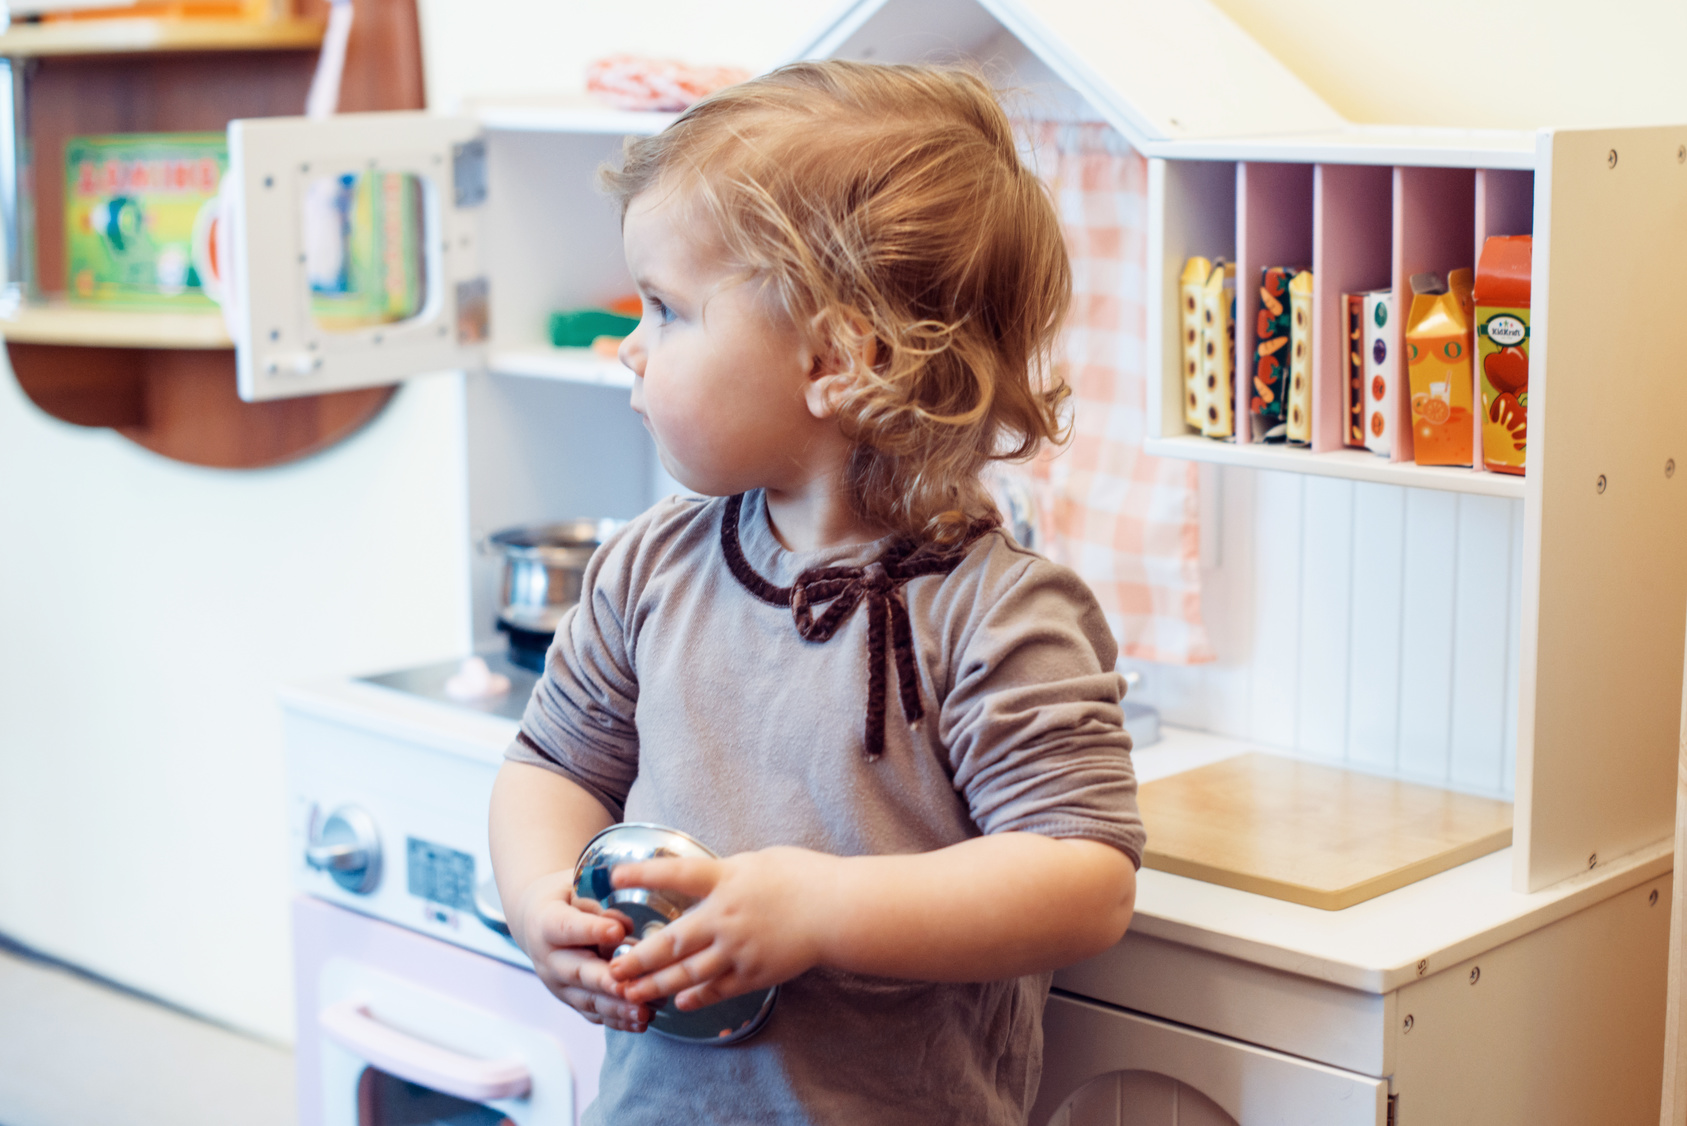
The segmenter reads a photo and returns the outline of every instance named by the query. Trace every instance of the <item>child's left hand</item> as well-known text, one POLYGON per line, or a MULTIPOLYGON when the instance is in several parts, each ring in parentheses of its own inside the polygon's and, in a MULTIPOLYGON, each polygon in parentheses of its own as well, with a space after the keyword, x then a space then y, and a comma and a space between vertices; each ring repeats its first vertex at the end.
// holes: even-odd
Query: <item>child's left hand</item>
POLYGON ((610 962, 609 971, 616 980, 628 983, 623 997, 630 1002, 648 1003, 673 994, 677 1008, 688 1011, 789 980, 820 962, 826 921, 825 888, 832 882, 827 869, 838 862, 834 857, 800 848, 779 847, 717 859, 663 859, 619 865, 611 874, 615 888, 638 887, 675 891, 702 900, 679 919, 610 962))

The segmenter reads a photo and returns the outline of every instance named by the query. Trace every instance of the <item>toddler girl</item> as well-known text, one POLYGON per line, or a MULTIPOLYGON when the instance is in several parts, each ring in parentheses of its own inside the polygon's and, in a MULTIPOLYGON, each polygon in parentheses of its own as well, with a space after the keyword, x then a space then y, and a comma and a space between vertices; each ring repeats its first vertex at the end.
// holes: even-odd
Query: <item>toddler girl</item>
POLYGON ((1009 122, 984 82, 966 71, 832 62, 800 64, 719 92, 657 136, 629 142, 623 167, 604 176, 623 209, 624 251, 646 308, 620 357, 636 376, 632 397, 671 475, 708 499, 670 498, 632 522, 592 558, 579 605, 564 620, 493 795, 493 863, 513 934, 555 995, 610 1030, 599 1095, 585 1119, 595 1123, 1022 1123, 1035 1096, 1041 1063, 1041 1015, 1052 970, 1116 944, 1129 922, 1143 840, 1112 640, 1092 594, 1071 572, 1019 547, 1004 533, 978 473, 993 458, 1022 458, 1059 433, 1065 386, 1048 371, 1051 346, 1071 295, 1068 262, 1048 193, 1019 159, 1009 122), (614 958, 624 925, 570 894, 572 867, 589 837, 622 818, 681 828, 727 859, 654 861, 616 870, 616 885, 674 889, 703 899, 687 916, 614 958), (686 1010, 778 983, 782 994, 764 1031, 736 1045, 698 1045, 642 1033, 664 996, 686 1010))

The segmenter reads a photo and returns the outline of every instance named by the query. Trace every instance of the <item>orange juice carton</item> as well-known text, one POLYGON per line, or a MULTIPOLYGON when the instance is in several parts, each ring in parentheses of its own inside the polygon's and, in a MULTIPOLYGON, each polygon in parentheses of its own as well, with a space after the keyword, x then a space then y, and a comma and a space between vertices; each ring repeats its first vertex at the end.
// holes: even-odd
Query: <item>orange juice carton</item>
POLYGON ((1312 329, 1313 275, 1311 271, 1301 271, 1292 278, 1288 286, 1290 305, 1290 350, 1287 412, 1287 440, 1290 445, 1309 446, 1312 439, 1312 377, 1313 333, 1312 329))
POLYGON ((1397 396, 1394 318, 1395 314, 1394 292, 1389 289, 1372 291, 1361 295, 1364 338, 1363 343, 1364 447, 1385 456, 1392 451, 1397 420, 1397 396))
POLYGON ((1203 333, 1202 351, 1203 403, 1202 433, 1209 437, 1229 439, 1234 435, 1233 407, 1234 403, 1235 329, 1236 265, 1217 260, 1203 289, 1202 323, 1203 333))
POLYGON ((1436 273, 1414 274, 1411 283, 1414 294, 1405 329, 1415 461, 1421 465, 1471 466, 1473 449, 1472 403, 1473 399, 1472 347, 1470 321, 1472 273, 1468 268, 1453 271, 1444 282, 1436 273))
POLYGON ((1345 389, 1346 420, 1343 434, 1345 447, 1365 448, 1364 331, 1364 298, 1362 294, 1342 294, 1341 308, 1345 316, 1346 337, 1343 370, 1346 382, 1345 389))
POLYGON ((1483 412, 1482 453, 1485 466, 1492 471, 1521 474, 1525 472, 1528 393, 1532 238, 1525 236, 1495 236, 1486 240, 1476 270, 1474 291, 1476 344, 1483 412))
POLYGON ((1212 270, 1212 264, 1207 258, 1196 256, 1187 260, 1180 279, 1180 338, 1182 349, 1183 403, 1185 422, 1197 431, 1203 429, 1205 412, 1202 366, 1204 289, 1212 270))

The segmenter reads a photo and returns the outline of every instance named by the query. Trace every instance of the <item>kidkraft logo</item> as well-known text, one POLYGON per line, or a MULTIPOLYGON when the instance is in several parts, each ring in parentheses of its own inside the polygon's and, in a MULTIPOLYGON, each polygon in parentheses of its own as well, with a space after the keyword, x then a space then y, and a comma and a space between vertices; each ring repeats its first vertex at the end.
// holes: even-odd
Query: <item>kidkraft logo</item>
POLYGON ((1518 317, 1506 314, 1501 314, 1490 318, 1482 327, 1483 334, 1494 343, 1502 347, 1512 347, 1520 344, 1528 337, 1528 325, 1518 317))

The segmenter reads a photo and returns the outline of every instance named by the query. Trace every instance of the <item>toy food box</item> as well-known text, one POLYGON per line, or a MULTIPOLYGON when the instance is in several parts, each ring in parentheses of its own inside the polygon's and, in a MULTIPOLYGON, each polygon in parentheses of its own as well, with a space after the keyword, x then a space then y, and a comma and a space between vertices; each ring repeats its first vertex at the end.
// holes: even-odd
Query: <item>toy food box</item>
POLYGON ((1234 391, 1232 379, 1235 365, 1235 300, 1236 266, 1218 259, 1214 264, 1203 292, 1202 331, 1202 366, 1204 386, 1202 432, 1205 436, 1228 439, 1234 435, 1234 391))
POLYGON ((1363 384, 1365 399, 1365 448, 1382 455, 1391 454, 1397 421, 1397 399, 1394 319, 1395 305, 1393 290, 1378 290, 1361 295, 1364 326, 1364 359, 1363 384))
POLYGON ((1188 258, 1180 279, 1180 323, 1183 363, 1184 422, 1198 431, 1204 427, 1204 389, 1202 377, 1202 355, 1203 337, 1202 318, 1204 287, 1212 271, 1212 264, 1205 257, 1188 258))
POLYGON ((1287 267, 1267 267, 1262 269, 1259 291, 1260 303, 1255 323, 1256 346, 1248 400, 1254 441, 1283 442, 1287 436, 1286 419, 1291 318, 1289 284, 1297 270, 1287 267))
POLYGON ((1343 443, 1350 448, 1365 448, 1364 327, 1364 297, 1360 294, 1342 294, 1342 307, 1345 314, 1347 335, 1344 368, 1346 379, 1346 425, 1343 443))
POLYGON ((1415 275, 1411 282, 1414 295, 1406 325, 1406 344, 1415 460, 1417 464, 1471 466, 1474 440, 1471 409, 1473 400, 1472 349, 1470 322, 1472 271, 1463 268, 1452 272, 1445 281, 1433 273, 1415 275))
POLYGON ((1294 276, 1288 287, 1291 318, 1288 398, 1287 403, 1287 438, 1290 445, 1309 446, 1312 439, 1312 358, 1313 341, 1312 326, 1313 274, 1309 271, 1301 271, 1294 276))
POLYGON ((213 308, 203 291, 195 256, 196 242, 203 262, 215 213, 215 201, 227 160, 226 138, 221 132, 73 137, 66 142, 65 228, 68 295, 73 300, 104 303, 213 308))
POLYGON ((1484 415, 1482 427, 1482 457, 1488 470, 1516 474, 1525 472, 1528 393, 1532 236, 1495 236, 1485 241, 1476 271, 1474 292, 1476 341, 1484 415))

